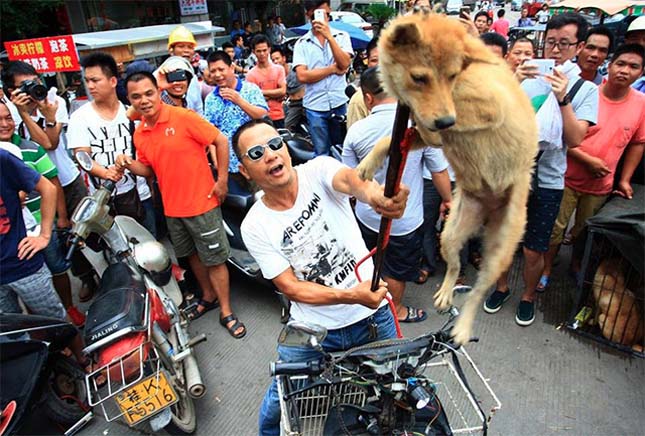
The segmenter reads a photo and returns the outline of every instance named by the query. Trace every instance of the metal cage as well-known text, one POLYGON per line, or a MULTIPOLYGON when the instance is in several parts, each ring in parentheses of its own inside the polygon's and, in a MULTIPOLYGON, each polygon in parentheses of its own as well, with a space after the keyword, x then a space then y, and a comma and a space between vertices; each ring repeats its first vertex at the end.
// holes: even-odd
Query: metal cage
POLYGON ((578 281, 575 303, 569 318, 568 327, 580 334, 625 352, 641 357, 645 357, 643 350, 645 346, 644 322, 643 310, 645 305, 643 277, 630 259, 626 258, 606 236, 591 229, 587 235, 581 271, 578 281))

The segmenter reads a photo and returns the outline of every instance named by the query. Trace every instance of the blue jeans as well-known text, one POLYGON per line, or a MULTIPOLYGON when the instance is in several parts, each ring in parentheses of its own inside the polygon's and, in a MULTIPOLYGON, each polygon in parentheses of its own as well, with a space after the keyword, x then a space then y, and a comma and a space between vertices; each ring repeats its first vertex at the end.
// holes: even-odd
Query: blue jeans
POLYGON ((150 232, 155 239, 157 238, 156 225, 155 209, 153 204, 152 197, 142 201, 142 205, 145 210, 145 216, 141 224, 150 232))
MULTIPOLYGON (((322 343, 322 347, 329 352, 341 351, 373 341, 369 339, 368 323, 372 322, 376 323, 378 336, 375 340, 395 338, 396 332, 393 318, 388 305, 385 305, 371 316, 341 329, 329 330, 326 338, 322 343)), ((280 434, 280 410, 278 393, 275 378, 273 378, 262 403, 259 416, 259 434, 264 436, 280 434)), ((319 352, 307 347, 290 347, 278 345, 278 360, 284 362, 298 362, 315 360, 323 357, 319 352)))
POLYGON ((326 156, 330 154, 331 145, 342 144, 344 140, 343 135, 344 128, 337 118, 331 117, 334 115, 337 117, 345 117, 348 105, 344 104, 328 111, 317 111, 305 109, 309 129, 312 141, 314 146, 315 156, 325 155, 326 156))

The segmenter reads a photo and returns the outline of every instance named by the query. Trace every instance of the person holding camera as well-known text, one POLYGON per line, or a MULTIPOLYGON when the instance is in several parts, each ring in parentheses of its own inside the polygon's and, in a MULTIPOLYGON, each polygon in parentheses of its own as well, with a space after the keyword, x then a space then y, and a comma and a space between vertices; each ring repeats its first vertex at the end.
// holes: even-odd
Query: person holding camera
POLYGON ((116 195, 113 201, 114 211, 117 214, 130 216, 138 221, 154 235, 156 235, 155 218, 150 189, 145 179, 115 168, 115 159, 118 154, 133 155, 132 138, 134 126, 127 117, 125 105, 118 100, 116 89, 118 78, 117 63, 111 55, 97 51, 81 59, 87 89, 93 98, 92 102, 84 105, 71 115, 69 126, 69 146, 74 152, 83 151, 88 152, 94 161, 94 165, 89 173, 93 177, 103 180, 111 180, 116 182, 116 195))
MULTIPOLYGON (((64 129, 68 122, 68 114, 65 101, 57 95, 53 103, 48 101, 47 90, 41 83, 37 72, 32 65, 21 61, 13 61, 8 63, 2 74, 5 92, 10 100, 7 104, 13 120, 17 123, 16 133, 22 138, 33 141, 43 147, 58 170, 58 177, 62 188, 67 216, 59 215, 56 222, 57 228, 62 229, 72 227, 69 219, 77 205, 87 194, 87 187, 78 169, 68 153, 66 146, 66 137, 64 129)), ((81 279, 83 285, 79 293, 80 301, 88 301, 97 287, 92 267, 85 257, 80 252, 72 258, 72 273, 81 279)), ((67 295, 63 299, 71 302, 71 295, 67 295)))
POLYGON ((311 30, 301 37, 295 44, 292 64, 299 81, 305 85, 305 92, 303 102, 316 155, 330 155, 331 145, 342 144, 342 126, 340 120, 346 115, 348 98, 345 93, 346 83, 345 74, 351 63, 353 52, 350 37, 346 32, 330 27, 329 22, 330 2, 326 0, 305 0, 304 4, 306 15, 311 21, 311 30))
POLYGON ((171 56, 163 62, 156 72, 155 76, 157 79, 159 87, 162 91, 160 97, 163 103, 175 106, 187 108, 187 101, 186 97, 189 85, 193 75, 193 71, 191 66, 184 58, 177 56, 171 56))

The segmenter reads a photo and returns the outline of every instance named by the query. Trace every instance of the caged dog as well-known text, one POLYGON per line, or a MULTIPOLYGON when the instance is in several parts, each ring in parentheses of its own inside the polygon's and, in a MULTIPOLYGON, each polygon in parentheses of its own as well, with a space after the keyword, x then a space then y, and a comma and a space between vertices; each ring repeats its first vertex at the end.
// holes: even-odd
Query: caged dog
MULTIPOLYGON (((474 287, 453 330, 453 336, 459 344, 469 341, 477 309, 487 291, 510 265, 517 246, 523 235, 526 221, 526 207, 538 145, 538 132, 533 107, 503 59, 499 58, 477 38, 471 35, 461 22, 435 14, 418 13, 397 18, 383 31, 379 44, 381 80, 386 91, 410 108, 418 135, 412 149, 428 146, 441 147, 455 174, 456 184, 452 208, 441 236, 441 253, 448 266, 442 285, 434 296, 435 306, 445 310, 452 302, 452 294, 460 268, 459 252, 464 244, 483 227, 483 261, 474 287)), ((387 156, 390 139, 382 138, 356 169, 363 179, 371 179, 387 156)))

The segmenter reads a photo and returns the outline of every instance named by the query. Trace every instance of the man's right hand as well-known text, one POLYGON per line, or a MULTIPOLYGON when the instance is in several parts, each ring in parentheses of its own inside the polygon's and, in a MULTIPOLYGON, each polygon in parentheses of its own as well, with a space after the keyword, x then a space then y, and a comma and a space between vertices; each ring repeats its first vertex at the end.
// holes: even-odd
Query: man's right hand
POLYGON ((25 114, 29 114, 31 111, 31 106, 33 102, 32 98, 27 94, 23 92, 19 89, 15 89, 12 93, 10 98, 11 102, 15 105, 19 112, 25 114))
POLYGON ((371 291, 371 280, 367 280, 360 283, 355 287, 353 289, 358 304, 361 304, 372 309, 377 309, 380 305, 387 292, 387 283, 381 280, 379 283, 379 287, 375 291, 371 291))
POLYGON ((526 79, 531 79, 537 77, 539 74, 539 70, 537 66, 526 62, 524 62, 517 67, 514 75, 516 79, 520 82, 526 79))
POLYGON ((123 169, 121 169, 115 165, 110 167, 106 168, 106 172, 102 175, 101 174, 101 178, 110 180, 114 182, 118 182, 123 176, 123 169))
POLYGON ((589 170, 595 178, 601 178, 607 175, 611 172, 610 168, 607 165, 602 159, 595 157, 590 157, 587 162, 587 166, 589 170))

